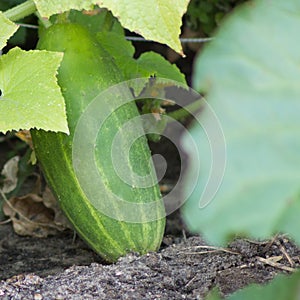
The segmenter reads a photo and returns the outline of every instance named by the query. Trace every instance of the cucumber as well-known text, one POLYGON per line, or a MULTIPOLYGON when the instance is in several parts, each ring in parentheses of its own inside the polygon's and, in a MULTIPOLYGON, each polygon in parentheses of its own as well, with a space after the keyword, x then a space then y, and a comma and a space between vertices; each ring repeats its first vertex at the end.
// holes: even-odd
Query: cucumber
MULTIPOLYGON (((87 196, 75 173, 72 155, 75 130, 80 118, 93 99, 102 91, 118 83, 123 81, 121 72, 115 64, 113 59, 101 46, 84 26, 72 23, 54 24, 45 31, 40 39, 37 47, 41 50, 64 52, 64 56, 57 75, 58 81, 65 99, 70 135, 35 129, 31 131, 35 152, 46 179, 64 212, 78 233, 86 243, 107 261, 112 262, 129 252, 145 253, 158 250, 162 240, 165 224, 165 213, 157 183, 150 187, 139 188, 122 181, 113 168, 110 152, 113 140, 117 132, 122 146, 122 141, 130 140, 135 133, 131 131, 118 131, 126 121, 139 116, 137 108, 134 102, 127 103, 115 111, 113 105, 108 102, 102 102, 106 109, 110 109, 114 112, 105 122, 106 126, 98 132, 95 148, 95 159, 102 187, 101 193, 103 197, 99 202, 105 201, 105 205, 111 205, 111 210, 116 209, 113 214, 121 218, 113 218, 99 210, 87 196), (142 222, 128 222, 122 215, 122 211, 114 207, 114 203, 110 202, 112 193, 131 203, 152 203, 155 211, 157 218, 149 221, 144 206, 139 212, 139 218, 142 222)), ((156 176, 149 161, 150 157, 150 152, 145 135, 137 140, 131 150, 129 160, 124 159, 119 167, 142 175, 149 173, 154 180, 156 176)), ((83 174, 89 174, 89 166, 82 164, 83 174)), ((99 183, 99 178, 89 178, 91 185, 99 183)), ((104 118, 100 110, 99 119, 104 118)), ((119 149, 120 153, 127 149, 119 149)))

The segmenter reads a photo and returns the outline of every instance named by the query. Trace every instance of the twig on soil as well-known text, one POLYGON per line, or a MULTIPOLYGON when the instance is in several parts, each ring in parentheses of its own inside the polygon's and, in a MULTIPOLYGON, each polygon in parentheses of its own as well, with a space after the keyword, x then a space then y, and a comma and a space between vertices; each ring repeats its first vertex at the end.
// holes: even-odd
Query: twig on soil
POLYGON ((295 263, 291 258, 284 247, 281 243, 279 239, 279 237, 283 237, 285 235, 282 235, 276 234, 271 240, 267 241, 262 241, 262 242, 246 239, 248 242, 259 245, 265 245, 262 252, 265 253, 267 252, 274 243, 278 246, 279 249, 288 261, 290 263, 291 267, 295 267, 295 263))
POLYGON ((187 254, 187 255, 196 255, 196 254, 207 254, 207 253, 215 253, 215 252, 226 252, 226 253, 235 254, 235 255, 241 255, 240 253, 232 251, 226 248, 216 247, 215 246, 205 246, 205 245, 196 246, 191 248, 187 248, 187 250, 191 250, 191 252, 188 251, 185 251, 185 252, 180 252, 180 254, 187 254), (197 249, 211 249, 206 251, 192 251, 192 250, 197 250, 197 249))
POLYGON ((196 274, 192 279, 188 281, 188 282, 185 286, 186 289, 190 284, 191 286, 191 283, 193 283, 197 277, 198 276, 200 275, 196 274))
POLYGON ((264 252, 266 252, 279 236, 279 234, 277 234, 270 240, 265 240, 261 241, 249 239, 245 238, 244 240, 252 244, 259 245, 266 245, 263 251, 264 252))
MULTIPOLYGON (((252 263, 248 264, 244 264, 236 267, 236 268, 241 269, 243 269, 253 267, 254 264, 252 263)), ((217 272, 222 272, 222 270, 221 270, 217 272)))
POLYGON ((289 267, 277 262, 278 261, 283 258, 281 257, 283 256, 278 256, 266 258, 261 257, 257 256, 257 260, 263 263, 279 269, 284 270, 290 272, 294 272, 297 270, 294 268, 289 267))
POLYGON ((266 240, 262 241, 253 240, 245 238, 244 240, 252 244, 259 245, 265 245, 270 243, 270 240, 266 240))
POLYGON ((263 249, 263 253, 267 252, 277 239, 279 235, 278 233, 271 239, 273 240, 269 241, 263 249))
POLYGON ((284 247, 280 242, 279 240, 278 242, 279 248, 282 253, 288 261, 291 266, 291 267, 295 267, 295 263, 291 258, 284 247))

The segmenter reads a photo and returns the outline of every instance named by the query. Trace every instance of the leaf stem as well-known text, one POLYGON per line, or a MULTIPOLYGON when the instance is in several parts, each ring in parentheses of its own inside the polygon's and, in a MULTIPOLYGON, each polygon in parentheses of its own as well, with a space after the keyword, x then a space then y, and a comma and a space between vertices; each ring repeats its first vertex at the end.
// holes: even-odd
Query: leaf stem
POLYGON ((38 18, 40 23, 40 25, 44 26, 46 28, 50 27, 52 24, 49 19, 41 17, 40 13, 37 11, 36 10, 35 14, 38 18))
POLYGON ((28 0, 25 2, 20 4, 4 12, 4 15, 9 19, 12 21, 16 21, 21 19, 29 15, 34 13, 36 11, 36 7, 34 1, 32 0, 28 0))

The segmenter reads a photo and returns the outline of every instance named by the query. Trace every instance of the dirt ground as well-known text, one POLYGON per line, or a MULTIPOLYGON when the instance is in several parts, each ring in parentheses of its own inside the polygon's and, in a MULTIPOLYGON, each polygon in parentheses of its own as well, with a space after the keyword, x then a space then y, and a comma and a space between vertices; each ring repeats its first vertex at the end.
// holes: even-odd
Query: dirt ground
POLYGON ((287 258, 292 259, 295 267, 299 266, 300 250, 284 236, 268 242, 261 242, 239 239, 235 240, 228 248, 221 248, 209 246, 199 236, 191 236, 187 238, 184 234, 180 236, 166 235, 162 247, 158 253, 151 253, 141 256, 132 253, 121 259, 115 264, 107 265, 77 237, 74 241, 74 234, 69 231, 54 237, 43 239, 16 236, 10 225, 2 225, 0 229, 0 289, 0 299, 201 299, 216 286, 224 297, 225 296, 251 283, 266 283, 281 271, 287 273, 291 265, 287 258), (273 257, 282 256, 281 262, 271 267, 273 257))

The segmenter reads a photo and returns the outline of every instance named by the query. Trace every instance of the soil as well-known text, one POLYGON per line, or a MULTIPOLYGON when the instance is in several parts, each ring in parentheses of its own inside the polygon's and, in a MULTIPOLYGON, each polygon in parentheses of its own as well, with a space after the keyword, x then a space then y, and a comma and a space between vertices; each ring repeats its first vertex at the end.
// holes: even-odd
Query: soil
POLYGON ((0 246, 0 299, 202 299, 214 286, 218 288, 223 297, 251 283, 266 283, 279 272, 289 273, 283 269, 291 267, 290 263, 283 254, 284 251, 294 261, 295 266, 299 266, 300 250, 284 236, 268 242, 259 242, 240 239, 235 240, 228 248, 221 248, 209 246, 198 236, 191 236, 187 238, 183 235, 177 237, 170 235, 166 235, 160 251, 156 253, 151 253, 141 256, 131 253, 114 264, 107 265, 77 237, 74 241, 74 234, 70 231, 45 239, 39 239, 17 236, 12 230, 10 225, 0 226, 1 237, 0 246), (272 267, 260 258, 273 258, 271 257, 284 256, 276 267, 272 267))

